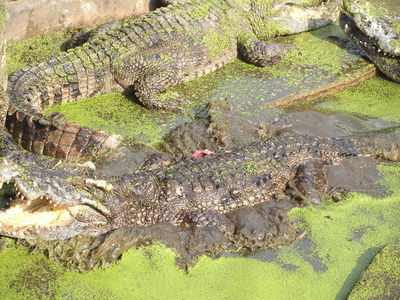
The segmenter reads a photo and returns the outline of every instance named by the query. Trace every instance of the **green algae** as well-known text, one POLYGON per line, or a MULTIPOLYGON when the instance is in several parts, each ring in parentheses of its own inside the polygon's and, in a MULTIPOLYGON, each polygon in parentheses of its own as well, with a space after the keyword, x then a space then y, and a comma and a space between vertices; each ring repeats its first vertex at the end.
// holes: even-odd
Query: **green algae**
POLYGON ((397 244, 391 244, 386 246, 376 255, 371 263, 359 279, 349 295, 348 299, 380 299, 384 298, 391 299, 397 298, 400 294, 400 246, 397 244))
MULTIPOLYGON (((103 270, 99 269, 86 274, 64 271, 60 274, 55 263, 46 261, 50 265, 42 270, 46 275, 49 269, 56 272, 57 277, 47 277, 50 283, 46 287, 54 299, 74 298, 87 299, 108 299, 112 298, 125 299, 149 299, 181 298, 194 299, 227 298, 243 299, 247 298, 290 299, 344 299, 362 272, 382 246, 400 240, 398 228, 400 217, 400 163, 392 164, 383 163, 378 166, 378 170, 385 177, 382 181, 393 193, 385 198, 377 199, 365 195, 354 193, 347 199, 337 203, 328 202, 319 206, 313 206, 308 209, 297 208, 288 213, 297 223, 300 228, 308 232, 306 237, 290 247, 283 247, 277 252, 275 260, 271 262, 262 261, 262 253, 258 254, 258 259, 247 257, 223 257, 215 260, 203 255, 195 266, 189 268, 187 274, 175 265, 176 252, 160 244, 127 251, 119 262, 110 268, 103 270), (316 269, 315 262, 319 263, 322 267, 316 269)), ((11 272, 11 276, 4 276, 0 282, 2 296, 16 295, 25 295, 23 291, 18 294, 14 285, 10 285, 21 272, 15 265, 21 261, 29 265, 41 261, 42 257, 33 256, 25 250, 6 250, 0 254, 0 265, 3 269, 2 275, 11 272)), ((24 270, 29 267, 24 264, 24 270)))
POLYGON ((52 298, 53 294, 51 290, 56 282, 57 278, 62 275, 62 271, 55 263, 48 260, 43 254, 39 255, 30 255, 28 249, 14 249, 10 247, 1 252, 1 257, 0 274, 7 274, 7 276, 1 276, 0 281, 0 285, 2 288, 0 291, 0 298, 5 299, 48 299, 52 298))
MULTIPOLYGON (((1 1, 0 6, 0 28, 1 32, 0 35, 0 54, 1 56, 5 55, 5 50, 6 44, 5 46, 4 32, 5 24, 7 20, 7 16, 6 9, 4 3, 4 1, 1 1)), ((2 58, 2 63, 0 63, 0 82, 2 86, 6 86, 7 72, 7 68, 6 63, 5 65, 2 58)))
POLYGON ((161 142, 165 137, 174 127, 177 122, 189 121, 191 117, 184 115, 177 115, 173 113, 164 111, 152 111, 145 108, 139 103, 135 103, 133 98, 118 93, 100 95, 74 103, 70 103, 49 108, 44 112, 48 113, 57 112, 64 113, 66 119, 70 122, 77 122, 84 126, 88 126, 95 130, 102 129, 110 134, 114 133, 119 134, 125 138, 134 137, 137 141, 154 146, 161 142))
POLYGON ((76 29, 71 28, 57 30, 52 33, 40 35, 16 42, 12 41, 8 42, 7 47, 7 66, 9 73, 16 71, 27 65, 40 62, 42 60, 52 55, 58 54, 61 50, 62 45, 67 39, 71 38, 72 34, 76 29))
POLYGON ((400 100, 399 96, 400 92, 400 85, 396 83, 387 80, 381 77, 375 77, 362 83, 356 87, 350 88, 333 96, 325 97, 321 97, 317 102, 323 102, 318 104, 313 108, 320 111, 352 114, 364 117, 375 118, 379 118, 388 121, 400 122, 399 108, 400 106, 400 100))
MULTIPOLYGON (((71 103, 47 109, 46 113, 58 111, 64 113, 68 122, 76 122, 94 129, 102 129, 109 133, 118 133, 125 137, 130 137, 137 141, 153 146, 160 143, 171 129, 192 119, 196 113, 202 111, 208 102, 221 100, 228 97, 233 109, 248 113, 255 112, 259 113, 259 107, 264 105, 278 98, 284 93, 289 93, 304 89, 304 83, 314 85, 331 79, 338 74, 345 74, 344 62, 352 56, 341 48, 347 38, 337 25, 332 25, 313 32, 308 32, 288 37, 274 39, 270 42, 288 44, 288 53, 285 59, 278 64, 270 68, 260 68, 245 62, 240 59, 236 59, 224 67, 210 74, 170 89, 162 97, 168 100, 179 94, 190 103, 182 109, 186 112, 182 115, 146 110, 132 98, 116 94, 97 96, 75 104, 71 103)), ((280 110, 269 110, 264 114, 280 115, 280 110)), ((37 37, 36 46, 41 43, 41 37, 37 37)), ((21 48, 27 45, 22 44, 21 48)))
MULTIPOLYGON (((279 250, 276 261, 269 263, 246 257, 212 259, 203 255, 197 264, 186 274, 175 266, 175 252, 160 245, 129 250, 115 266, 105 270, 98 270, 85 274, 69 272, 46 279, 49 284, 46 288, 52 293, 47 296, 56 298, 103 299, 117 298, 122 299, 144 299, 187 298, 191 299, 232 298, 238 299, 253 298, 287 299, 292 298, 321 299, 344 298, 362 270, 381 246, 400 238, 395 227, 399 220, 395 213, 399 208, 399 190, 392 195, 380 200, 353 193, 348 200, 336 204, 330 203, 308 209, 295 210, 289 214, 297 216, 299 227, 307 229, 309 240, 315 244, 314 250, 310 256, 321 262, 327 268, 323 271, 315 269, 300 246, 302 241, 295 245, 279 250), (291 270, 285 267, 291 265, 291 270)), ((126 131, 126 127, 134 127, 139 123, 146 123, 152 128, 150 132, 161 125, 150 122, 151 115, 131 113, 131 104, 145 114, 144 109, 123 96, 117 101, 117 94, 101 96, 97 98, 79 103, 66 105, 67 120, 73 121, 75 117, 87 119, 91 107, 95 112, 93 119, 106 111, 98 121, 91 120, 87 125, 92 126, 93 122, 98 122, 98 128, 109 128, 108 132, 117 132, 127 136, 142 133, 126 131), (102 104, 106 107, 114 107, 118 112, 122 111, 123 115, 118 115, 107 109, 97 109, 102 104), (111 120, 120 121, 119 125, 113 125, 111 120), (76 111, 68 115, 76 104, 76 111), (119 131, 121 125, 124 129, 119 131)), ((298 41, 299 51, 313 61, 317 57, 321 57, 315 65, 321 63, 326 73, 338 71, 341 66, 336 58, 344 56, 335 50, 340 47, 340 42, 332 41, 327 37, 321 39, 315 31, 293 39, 298 41), (333 47, 335 55, 320 55, 321 48, 316 46, 312 52, 306 51, 306 43, 320 43, 327 47, 333 47)), ((3 267, 2 274, 8 274, 8 268, 17 268, 19 261, 25 264, 38 262, 37 257, 19 249, 0 253, 0 263, 3 267)), ((2 298, 20 298, 33 296, 35 292, 17 290, 18 285, 23 286, 25 279, 13 284, 17 271, 10 276, 4 276, 0 284, 2 298)), ((268 70, 254 67, 236 59, 228 68, 245 70, 245 74, 271 72, 271 76, 290 76, 292 71, 286 69, 285 63, 268 70)), ((385 184, 393 189, 400 186, 398 176, 399 166, 382 165, 379 170, 385 175, 385 184)), ((199 88, 200 98, 219 97, 213 92, 204 91, 201 78, 183 87, 184 93, 191 94, 197 92, 189 86, 199 88)), ((295 64, 300 68, 304 62, 308 68, 313 68, 314 64, 307 64, 303 56, 295 56, 288 65, 295 64)), ((215 83, 215 75, 211 74, 205 78, 215 87, 226 79, 220 79, 215 83)), ((58 275, 58 270, 55 263, 46 261, 49 266, 46 270, 54 270, 58 275)), ((291 83, 300 85, 301 75, 293 75, 291 83)), ((239 87, 239 98, 248 92, 239 87)), ((63 108, 58 107, 48 111, 59 111, 63 108)), ((233 73, 228 76, 234 76, 239 73, 233 73)), ((391 112, 398 109, 393 106, 391 112)), ((233 95, 236 90, 229 90, 233 95)))

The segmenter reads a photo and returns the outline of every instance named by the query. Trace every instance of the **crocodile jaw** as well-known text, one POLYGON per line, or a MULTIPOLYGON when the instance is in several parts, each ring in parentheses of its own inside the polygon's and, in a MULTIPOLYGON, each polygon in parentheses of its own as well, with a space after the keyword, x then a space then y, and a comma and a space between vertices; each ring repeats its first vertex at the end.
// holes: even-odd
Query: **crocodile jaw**
POLYGON ((394 30, 394 25, 396 22, 400 22, 400 16, 397 15, 389 11, 382 7, 377 7, 364 0, 344 0, 343 4, 346 13, 350 15, 358 30, 362 32, 366 36, 374 39, 379 48, 384 53, 399 57, 400 55, 400 46, 397 41, 400 39, 400 34, 394 30))
POLYGON ((74 218, 79 211, 78 206, 71 207, 53 204, 48 198, 40 198, 33 200, 23 200, 26 198, 22 194, 20 198, 11 199, 9 207, 4 211, 0 212, 0 233, 11 237, 24 238, 40 236, 43 231, 47 231, 54 232, 53 235, 58 231, 60 231, 72 225, 74 218))
MULTIPOLYGON (((16 238, 33 239, 41 237, 49 240, 56 239, 66 239, 79 234, 99 235, 111 229, 107 219, 98 209, 82 201, 71 202, 71 197, 68 192, 62 189, 56 180, 50 181, 49 188, 36 188, 35 183, 35 179, 29 178, 29 175, 24 175, 27 171, 22 167, 4 158, 0 164, 0 189, 3 188, 3 184, 13 184, 16 192, 15 196, 11 198, 7 209, 0 212, 0 235, 3 235, 16 238), (56 196, 64 193, 64 198, 56 196), (50 188, 54 189, 50 192, 50 188)), ((38 181, 42 180, 39 176, 38 181)))
POLYGON ((393 55, 382 50, 378 42, 375 37, 370 37, 363 32, 356 24, 353 17, 345 13, 342 13, 339 19, 339 23, 342 29, 355 44, 385 75, 392 80, 396 82, 400 82, 400 55, 393 55))

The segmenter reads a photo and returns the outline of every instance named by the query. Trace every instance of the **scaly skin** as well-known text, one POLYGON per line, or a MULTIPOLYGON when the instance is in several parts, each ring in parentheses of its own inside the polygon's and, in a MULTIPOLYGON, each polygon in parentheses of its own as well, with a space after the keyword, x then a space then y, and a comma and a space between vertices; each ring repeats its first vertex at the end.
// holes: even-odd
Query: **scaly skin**
POLYGON ((361 156, 370 155, 398 161, 400 157, 400 145, 394 145, 388 150, 383 147, 365 145, 355 140, 322 138, 303 136, 285 136, 271 138, 239 148, 233 149, 228 153, 217 153, 203 157, 187 159, 178 163, 156 168, 145 167, 122 176, 109 177, 105 176, 95 177, 90 170, 82 166, 78 167, 58 166, 56 162, 43 156, 39 158, 33 154, 24 152, 8 138, 4 139, 0 152, 0 183, 13 183, 17 191, 17 195, 5 212, 0 212, 0 235, 29 239, 40 237, 50 239, 63 239, 80 234, 98 235, 122 227, 147 226, 163 222, 184 226, 193 225, 218 228, 230 237, 235 233, 234 224, 224 215, 233 210, 267 201, 278 201, 283 198, 288 186, 293 186, 293 196, 306 201, 305 193, 312 202, 318 202, 321 196, 326 190, 327 182, 323 166, 340 156, 361 156))
MULTIPOLYGON (((273 45, 265 43, 269 37, 319 28, 332 22, 336 16, 336 7, 305 8, 292 4, 273 2, 269 0, 190 0, 175 4, 156 10, 112 30, 106 28, 90 38, 86 44, 37 64, 13 73, 9 76, 8 91, 10 103, 6 126, 16 142, 31 152, 72 160, 87 160, 93 155, 103 155, 118 145, 120 141, 118 136, 108 136, 102 131, 94 132, 87 128, 80 128, 79 124, 67 124, 58 114, 44 118, 41 112, 45 106, 76 100, 97 94, 123 90, 134 91, 139 99, 146 107, 179 111, 187 103, 178 94, 165 96, 164 92, 172 86, 198 77, 213 71, 228 63, 239 54, 246 60, 259 66, 270 66, 281 60, 285 53, 285 47, 281 45, 273 45)), ((314 5, 322 1, 309 1, 314 5)))
POLYGON ((400 82, 400 15, 397 15, 393 12, 389 12, 382 7, 376 7, 363 0, 344 0, 344 8, 346 13, 341 14, 340 19, 340 25, 344 31, 356 45, 386 76, 396 82, 400 82))

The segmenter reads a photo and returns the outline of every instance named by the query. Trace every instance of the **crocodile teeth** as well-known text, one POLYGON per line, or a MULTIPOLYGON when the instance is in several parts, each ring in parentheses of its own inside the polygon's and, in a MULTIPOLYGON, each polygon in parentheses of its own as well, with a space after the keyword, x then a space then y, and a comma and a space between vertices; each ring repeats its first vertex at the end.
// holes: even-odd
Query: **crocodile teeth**
POLYGON ((29 207, 31 203, 30 199, 28 202, 27 200, 27 204, 29 207))
POLYGON ((347 29, 349 28, 348 24, 345 24, 344 28, 345 26, 345 29, 347 29))
POLYGON ((379 49, 378 48, 378 52, 381 52, 383 50, 379 49))

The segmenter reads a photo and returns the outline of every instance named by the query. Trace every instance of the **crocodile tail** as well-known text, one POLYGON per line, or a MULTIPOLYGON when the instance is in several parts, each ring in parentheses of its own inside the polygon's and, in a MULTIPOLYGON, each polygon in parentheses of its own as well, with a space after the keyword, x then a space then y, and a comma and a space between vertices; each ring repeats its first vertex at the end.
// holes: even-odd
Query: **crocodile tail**
POLYGON ((15 141, 25 149, 37 154, 42 154, 71 161, 85 161, 104 154, 117 147, 121 140, 119 135, 107 135, 103 130, 94 131, 87 127, 83 127, 76 123, 68 123, 53 115, 43 116, 42 109, 57 104, 61 104, 77 100, 103 92, 111 92, 114 86, 112 76, 109 70, 109 57, 98 45, 85 45, 85 47, 80 47, 50 58, 38 64, 26 67, 9 75, 7 92, 10 100, 10 104, 6 120, 6 128, 12 135, 15 141))
POLYGON ((11 102, 19 106, 29 106, 36 110, 40 110, 44 108, 57 104, 61 104, 92 96, 99 93, 113 91, 117 86, 109 69, 110 58, 100 46, 87 44, 83 47, 78 47, 60 55, 51 56, 46 60, 38 64, 32 65, 10 74, 8 80, 8 94, 11 102))
POLYGON ((13 139, 25 149, 34 153, 64 159, 68 161, 86 161, 110 154, 121 142, 121 137, 118 135, 107 135, 104 131, 100 130, 94 131, 90 128, 81 126, 77 123, 68 123, 56 113, 45 117, 39 117, 20 110, 16 106, 11 105, 8 111, 6 126, 7 129, 13 137, 13 139))

